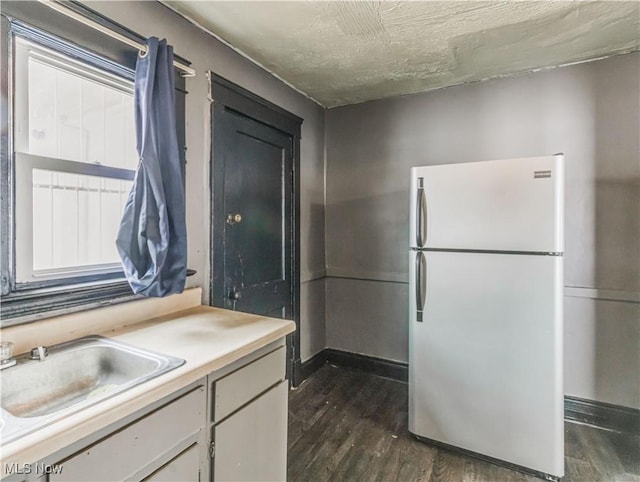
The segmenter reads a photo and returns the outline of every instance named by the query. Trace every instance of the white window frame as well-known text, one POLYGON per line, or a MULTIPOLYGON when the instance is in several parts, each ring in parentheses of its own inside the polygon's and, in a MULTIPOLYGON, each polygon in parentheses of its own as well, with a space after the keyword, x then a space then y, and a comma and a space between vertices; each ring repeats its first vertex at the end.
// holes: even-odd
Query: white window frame
POLYGON ((68 279, 80 276, 91 276, 109 274, 120 274, 123 278, 121 265, 117 263, 108 263, 41 270, 33 270, 33 188, 32 175, 33 169, 39 169, 65 173, 86 175, 109 179, 132 180, 136 171, 105 166, 51 158, 16 152, 15 156, 16 202, 15 210, 16 214, 16 280, 19 287, 33 282, 49 280, 60 280, 61 283, 68 284, 68 279))
MULTIPOLYGON (((135 171, 126 169, 78 161, 39 156, 23 152, 28 136, 28 117, 20 122, 27 127, 20 133, 14 131, 15 207, 15 271, 16 285, 18 289, 36 285, 40 287, 47 286, 67 285, 73 282, 125 278, 120 263, 108 263, 41 270, 34 270, 33 265, 33 190, 32 173, 34 168, 57 172, 94 176, 107 179, 134 180, 135 171)), ((56 52, 32 41, 16 36, 13 59, 15 72, 14 104, 13 115, 28 115, 28 64, 31 57, 42 63, 133 95, 133 82, 56 52)))

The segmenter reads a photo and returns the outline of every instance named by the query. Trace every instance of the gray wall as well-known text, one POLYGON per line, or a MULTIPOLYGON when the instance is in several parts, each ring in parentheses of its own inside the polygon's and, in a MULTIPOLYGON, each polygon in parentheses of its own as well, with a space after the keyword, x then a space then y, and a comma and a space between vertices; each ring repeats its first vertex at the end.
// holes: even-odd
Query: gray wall
POLYGON ((408 360, 407 316, 408 174, 411 166, 566 153, 565 361, 565 387, 569 395, 640 408, 640 151, 640 54, 634 53, 595 62, 424 93, 332 109, 326 115, 326 244, 327 254, 326 309, 326 342, 328 347, 401 361, 408 360))
MULTIPOLYGON (((308 281, 323 274, 325 266, 324 239, 324 109, 191 24, 157 2, 91 2, 89 6, 115 21, 145 36, 165 37, 174 47, 176 53, 190 60, 198 75, 188 79, 186 85, 188 92, 186 108, 188 152, 186 174, 188 247, 188 265, 198 271, 197 275, 188 279, 188 286, 203 286, 204 290, 204 303, 208 302, 208 281, 210 277, 209 230, 210 205, 209 178, 209 104, 207 97, 206 71, 210 70, 240 85, 304 119, 301 143, 301 268, 303 284, 301 330, 304 335, 324 332, 324 316, 314 316, 308 304, 318 291, 324 296, 323 282, 308 281)), ((302 344, 302 359, 306 359, 324 347, 324 333, 319 339, 320 348, 306 340, 302 344)))

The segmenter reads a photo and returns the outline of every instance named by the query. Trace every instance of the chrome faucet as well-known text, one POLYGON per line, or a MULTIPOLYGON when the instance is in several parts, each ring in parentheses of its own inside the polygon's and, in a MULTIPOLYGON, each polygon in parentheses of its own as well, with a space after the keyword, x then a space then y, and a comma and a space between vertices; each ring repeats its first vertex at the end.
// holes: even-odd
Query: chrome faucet
POLYGON ((48 354, 48 350, 46 347, 42 346, 39 346, 32 348, 30 352, 30 358, 33 360, 38 360, 43 361, 46 357, 48 354))

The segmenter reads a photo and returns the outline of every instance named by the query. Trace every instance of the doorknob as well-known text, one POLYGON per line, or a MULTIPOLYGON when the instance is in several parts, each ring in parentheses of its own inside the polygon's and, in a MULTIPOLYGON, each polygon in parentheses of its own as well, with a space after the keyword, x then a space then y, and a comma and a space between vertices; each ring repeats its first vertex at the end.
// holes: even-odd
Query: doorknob
POLYGON ((231 225, 242 222, 242 217, 240 213, 237 213, 233 214, 231 213, 227 215, 226 222, 231 225))

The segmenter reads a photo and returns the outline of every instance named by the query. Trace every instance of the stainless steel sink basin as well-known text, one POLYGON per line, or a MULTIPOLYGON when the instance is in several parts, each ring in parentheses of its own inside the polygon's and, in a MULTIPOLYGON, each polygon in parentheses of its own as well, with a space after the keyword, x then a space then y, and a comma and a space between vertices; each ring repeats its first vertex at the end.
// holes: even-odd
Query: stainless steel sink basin
POLYGON ((17 365, 0 371, 0 383, 1 387, 0 404, 1 409, 0 436, 3 443, 13 440, 78 411, 122 392, 169 371, 183 364, 184 360, 141 349, 100 336, 89 336, 50 347, 48 356, 41 361, 29 359, 27 354, 16 357, 17 365))

